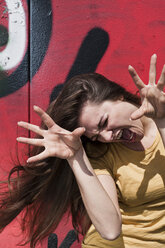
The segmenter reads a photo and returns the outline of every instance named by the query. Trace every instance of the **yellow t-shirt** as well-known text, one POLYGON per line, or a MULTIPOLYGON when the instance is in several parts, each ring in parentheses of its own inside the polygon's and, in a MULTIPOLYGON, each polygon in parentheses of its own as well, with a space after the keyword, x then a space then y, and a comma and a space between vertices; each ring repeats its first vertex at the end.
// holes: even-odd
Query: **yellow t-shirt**
POLYGON ((82 246, 84 248, 94 248, 92 247, 105 248, 161 248, 165 248, 165 150, 159 133, 158 132, 156 138, 152 146, 144 151, 135 151, 128 148, 120 143, 113 143, 109 144, 108 151, 105 155, 98 159, 90 159, 96 174, 110 174, 114 179, 116 183, 119 203, 122 216, 122 232, 119 238, 113 241, 108 241, 102 238, 95 229, 92 224, 83 241, 82 246))

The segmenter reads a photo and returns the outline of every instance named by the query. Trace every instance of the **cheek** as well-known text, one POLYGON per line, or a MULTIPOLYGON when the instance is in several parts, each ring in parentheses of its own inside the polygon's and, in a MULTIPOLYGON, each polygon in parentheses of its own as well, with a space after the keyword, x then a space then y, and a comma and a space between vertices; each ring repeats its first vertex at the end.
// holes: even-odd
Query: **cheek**
POLYGON ((136 133, 139 137, 143 137, 144 135, 144 128, 141 122, 142 121, 136 121, 136 123, 134 123, 133 127, 130 128, 132 131, 136 133))
POLYGON ((136 111, 138 108, 137 107, 126 102, 122 105, 122 109, 121 107, 119 112, 121 116, 127 118, 129 120, 130 117, 132 113, 136 111))
POLYGON ((120 120, 124 121, 128 121, 129 120, 131 115, 134 111, 135 110, 132 106, 130 109, 130 106, 124 105, 126 106, 122 106, 122 108, 115 109, 114 107, 113 115, 115 120, 119 120, 120 122, 120 120))

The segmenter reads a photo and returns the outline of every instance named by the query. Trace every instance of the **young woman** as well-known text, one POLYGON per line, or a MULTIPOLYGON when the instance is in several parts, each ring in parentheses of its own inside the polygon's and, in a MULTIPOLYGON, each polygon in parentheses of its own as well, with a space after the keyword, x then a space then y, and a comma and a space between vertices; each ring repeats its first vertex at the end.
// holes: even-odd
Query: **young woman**
POLYGON ((10 178, 16 171, 18 176, 10 179, 10 191, 5 194, 0 212, 0 224, 2 229, 25 208, 23 229, 28 230, 28 241, 33 248, 38 240, 39 241, 55 229, 66 211, 70 210, 75 229, 85 234, 82 247, 86 248, 95 247, 102 248, 106 247, 121 248, 164 247, 165 241, 165 175, 164 171, 165 155, 165 95, 163 91, 165 83, 165 65, 156 85, 156 55, 152 55, 151 59, 148 86, 143 83, 133 68, 129 65, 129 71, 139 91, 141 99, 131 94, 115 83, 96 73, 91 73, 77 76, 73 78, 66 84, 56 100, 51 104, 46 114, 40 107, 34 106, 35 112, 42 118, 42 127, 20 121, 18 125, 36 133, 39 137, 33 138, 18 137, 17 141, 35 146, 29 159, 27 165, 14 167, 10 174, 10 178))

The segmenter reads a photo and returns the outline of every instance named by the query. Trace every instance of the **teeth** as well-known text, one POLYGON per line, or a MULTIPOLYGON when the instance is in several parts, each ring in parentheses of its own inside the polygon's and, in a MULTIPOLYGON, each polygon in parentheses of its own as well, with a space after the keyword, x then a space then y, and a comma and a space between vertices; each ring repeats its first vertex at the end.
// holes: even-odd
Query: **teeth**
POLYGON ((117 136, 116 139, 120 139, 123 133, 123 130, 121 130, 117 136))
POLYGON ((130 141, 131 140, 133 136, 133 132, 130 137, 130 141))

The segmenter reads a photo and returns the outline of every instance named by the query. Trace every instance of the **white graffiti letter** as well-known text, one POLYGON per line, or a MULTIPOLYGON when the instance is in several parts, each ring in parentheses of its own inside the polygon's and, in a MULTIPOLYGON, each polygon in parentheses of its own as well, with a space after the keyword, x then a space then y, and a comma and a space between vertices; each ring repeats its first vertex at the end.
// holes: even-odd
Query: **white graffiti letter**
POLYGON ((1 69, 5 70, 9 70, 17 66, 21 61, 24 55, 24 53, 26 45, 26 32, 25 15, 24 8, 23 8, 21 0, 5 0, 6 2, 8 13, 8 19, 9 39, 5 49, 1 52, 0 53, 0 65, 1 69))

